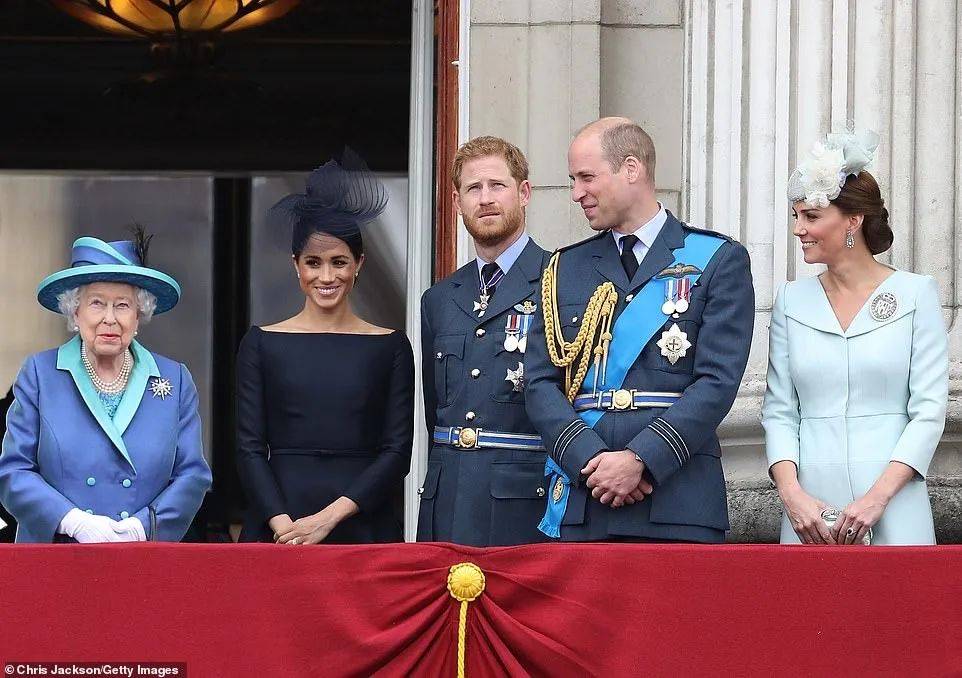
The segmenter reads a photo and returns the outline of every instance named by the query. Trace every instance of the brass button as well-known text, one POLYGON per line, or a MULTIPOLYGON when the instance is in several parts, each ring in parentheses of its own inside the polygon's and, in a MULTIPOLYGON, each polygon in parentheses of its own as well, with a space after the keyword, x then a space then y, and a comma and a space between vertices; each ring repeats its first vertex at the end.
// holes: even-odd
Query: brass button
POLYGON ((478 328, 476 331, 476 336, 480 338, 484 336, 486 331, 482 328, 478 328))
POLYGON ((634 296, 633 294, 630 294, 625 297, 626 302, 630 302, 633 300, 634 296))
POLYGON ((544 497, 546 493, 545 489, 542 487, 538 487, 536 491, 537 496, 540 497, 544 497))
POLYGON ((573 316, 571 320, 572 323, 576 323, 579 321, 579 317, 577 316, 573 316))
POLYGON ((476 416, 475 412, 471 411, 468 411, 465 416, 466 420, 470 421, 474 420, 476 416))
POLYGON ((418 495, 422 495, 424 492, 424 488, 423 486, 418 488, 417 493, 418 495))
POLYGON ((471 370, 471 376, 476 379, 481 375, 481 370, 476 368, 471 370))
POLYGON ((439 360, 443 358, 443 353, 441 352, 437 352, 436 354, 436 358, 439 360))

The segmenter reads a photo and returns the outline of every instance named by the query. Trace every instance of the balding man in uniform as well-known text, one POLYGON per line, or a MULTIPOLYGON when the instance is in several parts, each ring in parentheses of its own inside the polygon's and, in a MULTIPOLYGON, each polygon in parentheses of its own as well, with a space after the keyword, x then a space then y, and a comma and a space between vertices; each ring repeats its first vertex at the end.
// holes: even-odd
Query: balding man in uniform
POLYGON ((540 527, 547 535, 567 541, 646 541, 723 542, 729 523, 717 428, 734 401, 747 361, 753 328, 754 300, 749 258, 745 248, 727 236, 682 224, 655 199, 655 149, 649 136, 637 124, 625 118, 603 118, 581 129, 567 152, 573 200, 579 204, 596 236, 556 252, 545 274, 543 311, 533 326, 525 359, 528 412, 549 453, 545 471, 548 482, 547 507, 540 527))

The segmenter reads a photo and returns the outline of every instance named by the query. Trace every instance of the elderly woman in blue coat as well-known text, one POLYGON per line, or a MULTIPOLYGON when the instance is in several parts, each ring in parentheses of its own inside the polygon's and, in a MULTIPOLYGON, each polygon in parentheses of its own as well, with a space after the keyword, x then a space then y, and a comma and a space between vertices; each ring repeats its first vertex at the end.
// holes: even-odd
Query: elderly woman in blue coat
POLYGON ((17 542, 179 541, 185 533, 211 483, 211 472, 203 457, 197 391, 185 366, 148 350, 135 340, 140 324, 175 306, 181 290, 173 278, 146 266, 147 237, 139 230, 134 241, 105 242, 93 237, 80 237, 73 246, 71 267, 45 278, 38 288, 38 302, 47 309, 64 314, 69 329, 77 334, 63 346, 28 357, 17 378, 0 455, 0 501, 18 520, 17 542))
POLYGON ((820 276, 787 283, 778 294, 772 314, 768 380, 763 415, 770 472, 786 509, 780 537, 783 543, 843 544, 930 544, 936 541, 925 477, 943 430, 948 396, 948 342, 934 278, 894 269, 873 258, 890 247, 894 239, 877 182, 864 168, 873 157, 879 137, 869 132, 828 135, 793 174, 788 189, 796 220, 795 229, 806 263, 822 263, 828 268, 820 276))

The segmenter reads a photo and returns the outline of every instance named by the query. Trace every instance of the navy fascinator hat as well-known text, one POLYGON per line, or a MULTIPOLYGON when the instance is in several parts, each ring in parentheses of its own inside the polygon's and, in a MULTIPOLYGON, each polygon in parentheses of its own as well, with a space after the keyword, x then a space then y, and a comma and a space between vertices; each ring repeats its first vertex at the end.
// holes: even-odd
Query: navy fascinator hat
POLYGON ((292 235, 292 252, 296 255, 302 250, 307 239, 315 233, 324 233, 343 240, 357 239, 361 232, 361 227, 377 218, 384 210, 388 201, 388 194, 384 185, 370 170, 361 158, 350 149, 345 149, 340 163, 332 159, 309 174, 304 194, 290 194, 279 201, 270 209, 273 221, 290 226, 292 235))

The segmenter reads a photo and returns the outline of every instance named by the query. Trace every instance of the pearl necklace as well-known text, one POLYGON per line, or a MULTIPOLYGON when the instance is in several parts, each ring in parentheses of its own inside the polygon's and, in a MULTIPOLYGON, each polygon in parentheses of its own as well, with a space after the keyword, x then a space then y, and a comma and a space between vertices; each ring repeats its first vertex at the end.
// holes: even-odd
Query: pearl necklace
POLYGON ((86 344, 81 342, 81 356, 83 364, 88 375, 95 388, 100 392, 111 395, 115 395, 122 392, 126 387, 131 370, 133 361, 131 353, 128 349, 125 353, 122 365, 119 374, 113 381, 109 382, 104 381, 97 373, 87 353, 86 344))

